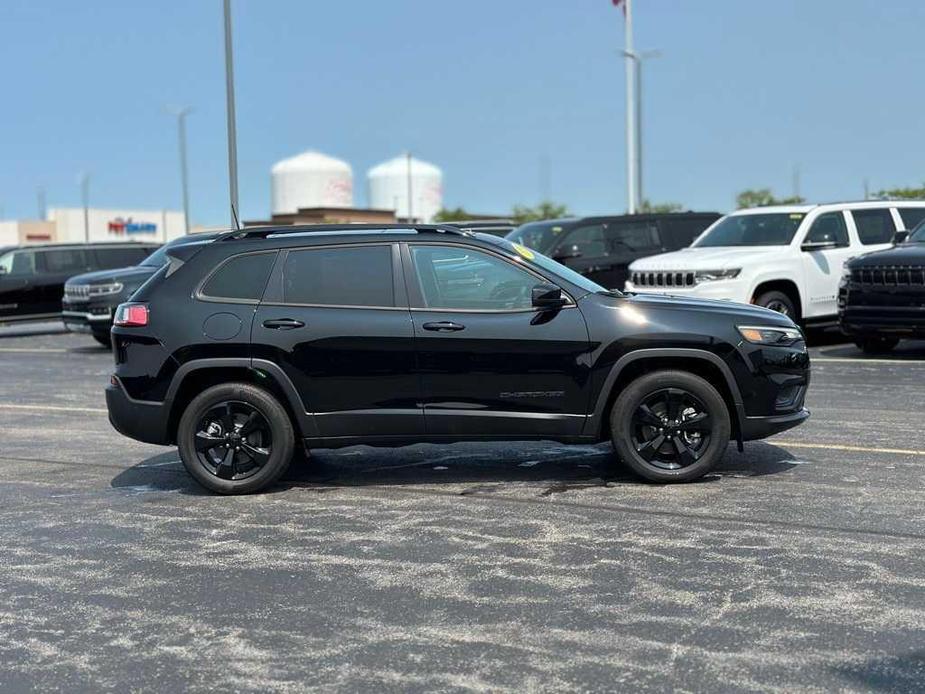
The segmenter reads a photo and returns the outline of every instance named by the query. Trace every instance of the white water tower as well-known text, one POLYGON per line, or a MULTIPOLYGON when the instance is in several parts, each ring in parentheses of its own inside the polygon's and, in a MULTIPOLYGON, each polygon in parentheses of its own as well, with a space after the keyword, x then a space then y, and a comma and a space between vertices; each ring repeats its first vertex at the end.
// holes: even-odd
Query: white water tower
POLYGON ((316 208, 320 207, 343 208, 353 208, 353 176, 351 166, 346 162, 315 151, 307 151, 293 157, 277 162, 271 169, 272 207, 273 214, 295 213, 300 208, 316 208))
POLYGON ((411 157, 407 155, 402 155, 382 163, 370 169, 367 174, 370 208, 395 210, 397 217, 406 219, 410 217, 419 222, 431 222, 436 214, 443 207, 443 175, 441 170, 434 165, 411 157), (409 201, 411 206, 409 215, 409 201))

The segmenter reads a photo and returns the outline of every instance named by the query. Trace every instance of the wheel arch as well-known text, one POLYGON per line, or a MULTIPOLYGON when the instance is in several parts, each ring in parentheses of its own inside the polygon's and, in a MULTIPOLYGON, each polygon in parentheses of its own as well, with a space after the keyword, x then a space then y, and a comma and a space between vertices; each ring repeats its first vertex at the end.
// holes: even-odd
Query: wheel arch
POLYGON ((606 428, 609 421, 610 413, 617 398, 627 384, 644 374, 661 370, 677 370, 686 371, 702 377, 718 390, 727 406, 732 426, 733 438, 742 445, 742 424, 745 414, 741 393, 729 367, 719 356, 709 351, 690 348, 664 349, 654 348, 634 351, 623 356, 612 367, 598 396, 593 414, 589 419, 587 433, 602 440, 607 438, 606 428))
POLYGON ((804 316, 804 304, 798 283, 792 279, 786 278, 761 280, 751 293, 749 299, 750 303, 754 303, 761 294, 770 291, 778 291, 788 296, 794 304, 797 314, 794 321, 798 322, 802 320, 804 316))
POLYGON ((305 409, 294 385, 282 369, 274 363, 246 358, 217 358, 196 360, 183 364, 176 373, 164 401, 168 404, 167 433, 171 441, 175 441, 179 421, 185 408, 196 395, 209 387, 234 381, 248 383, 259 387, 271 393, 285 409, 298 435, 302 438, 317 436, 313 418, 305 409))

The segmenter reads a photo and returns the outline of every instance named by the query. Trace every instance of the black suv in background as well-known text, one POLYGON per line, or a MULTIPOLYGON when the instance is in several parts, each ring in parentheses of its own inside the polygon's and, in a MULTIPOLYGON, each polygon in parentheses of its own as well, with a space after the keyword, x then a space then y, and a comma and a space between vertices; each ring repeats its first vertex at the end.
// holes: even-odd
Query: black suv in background
POLYGON ((571 443, 591 443, 611 439, 619 457, 643 477, 665 483, 700 478, 722 458, 729 441, 761 438, 794 426, 809 417, 802 404, 809 381, 809 361, 802 333, 788 317, 750 305, 649 295, 627 296, 605 288, 532 250, 488 234, 464 232, 449 226, 333 226, 256 228, 230 232, 207 244, 169 248, 170 261, 118 309, 112 333, 116 367, 106 394, 111 423, 124 435, 155 444, 177 443, 187 471, 204 486, 224 494, 254 491, 275 482, 287 467, 296 445, 326 448, 362 444, 393 446, 421 442, 542 439, 571 443))
POLYGON ((133 266, 82 274, 71 278, 65 283, 62 307, 62 318, 69 331, 89 334, 102 345, 110 346, 110 331, 115 310, 118 305, 127 301, 132 294, 160 268, 168 262, 167 250, 181 245, 207 243, 214 239, 218 234, 198 234, 176 238, 133 266))
POLYGON ((0 323, 57 319, 61 317, 64 283, 72 276, 86 272, 137 264, 157 249, 158 245, 133 242, 119 243, 63 244, 28 245, 0 248, 0 323))
POLYGON ((925 220, 910 232, 897 232, 897 245, 892 248, 874 252, 853 258, 846 263, 839 289, 838 304, 840 326, 843 332, 853 338, 860 349, 870 354, 887 352, 895 347, 901 338, 925 338, 925 220))
POLYGON ((538 251, 588 277, 604 287, 622 289, 628 277, 628 266, 636 259, 688 247, 697 236, 722 215, 711 212, 684 212, 573 218, 526 223, 513 231, 505 238, 538 251))

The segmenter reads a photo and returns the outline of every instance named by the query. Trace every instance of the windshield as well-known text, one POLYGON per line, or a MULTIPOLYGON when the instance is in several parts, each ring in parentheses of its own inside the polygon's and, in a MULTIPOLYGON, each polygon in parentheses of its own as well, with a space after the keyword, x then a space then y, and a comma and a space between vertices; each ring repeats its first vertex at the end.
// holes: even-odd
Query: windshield
POLYGON ((545 270, 573 284, 590 293, 607 292, 605 288, 586 277, 538 252, 532 251, 506 238, 505 239, 478 232, 477 237, 501 246, 545 270))
POLYGON ((803 213, 768 213, 766 214, 744 214, 726 216, 709 229, 692 247, 769 246, 789 245, 805 216, 803 213))
POLYGON ((912 230, 906 242, 925 243, 925 219, 912 230))
POLYGON ((567 230, 568 226, 561 221, 544 221, 527 223, 515 229, 504 238, 543 253, 549 252, 554 246, 558 238, 567 230))

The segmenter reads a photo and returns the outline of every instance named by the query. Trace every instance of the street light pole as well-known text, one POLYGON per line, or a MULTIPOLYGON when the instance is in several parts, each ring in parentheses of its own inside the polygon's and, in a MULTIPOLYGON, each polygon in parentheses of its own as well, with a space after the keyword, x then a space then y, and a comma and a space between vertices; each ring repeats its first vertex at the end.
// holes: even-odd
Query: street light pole
POLYGON ((228 146, 229 180, 232 227, 236 229, 240 229, 238 201, 238 188, 237 165, 234 86, 233 69, 232 33, 230 5, 230 0, 223 0, 224 21, 225 57, 226 85, 226 103, 228 146))
POLYGON ((413 223, 414 220, 412 210, 412 203, 413 199, 412 194, 412 156, 410 151, 406 152, 407 174, 407 196, 408 218, 408 223, 413 223))
POLYGON ((85 242, 89 242, 90 238, 89 233, 89 181, 90 177, 88 173, 83 172, 80 177, 80 184, 83 209, 84 227, 84 238, 85 242))
POLYGON ((189 107, 182 107, 175 111, 178 123, 178 135, 182 197, 184 220, 184 234, 190 234, 189 208, 188 181, 185 118, 193 110, 189 107))
POLYGON ((633 52, 624 50, 624 56, 634 62, 635 88, 635 134, 636 188, 638 207, 640 211, 645 198, 644 193, 643 170, 643 99, 642 72, 643 64, 646 60, 662 56, 660 50, 633 52))
POLYGON ((627 202, 628 214, 637 214, 638 206, 636 143, 636 129, 635 84, 636 68, 634 64, 635 56, 633 45, 632 22, 632 0, 623 0, 625 31, 625 45, 624 49, 625 61, 626 85, 626 150, 627 202))

